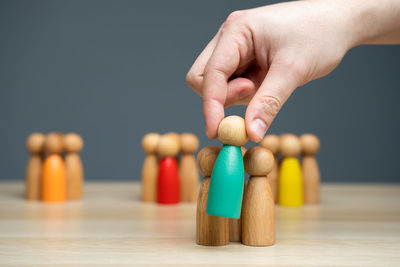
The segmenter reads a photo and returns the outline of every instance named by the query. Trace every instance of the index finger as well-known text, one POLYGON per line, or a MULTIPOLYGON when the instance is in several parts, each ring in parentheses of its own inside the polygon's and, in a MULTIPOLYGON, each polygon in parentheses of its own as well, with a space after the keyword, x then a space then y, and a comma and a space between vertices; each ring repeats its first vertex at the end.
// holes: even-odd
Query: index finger
POLYGON ((239 47, 228 32, 221 35, 221 36, 205 68, 203 82, 203 86, 202 90, 203 94, 203 112, 206 124, 206 133, 209 138, 217 138, 217 131, 219 124, 224 117, 224 105, 226 100, 228 87, 228 80, 238 67, 240 60, 239 47))

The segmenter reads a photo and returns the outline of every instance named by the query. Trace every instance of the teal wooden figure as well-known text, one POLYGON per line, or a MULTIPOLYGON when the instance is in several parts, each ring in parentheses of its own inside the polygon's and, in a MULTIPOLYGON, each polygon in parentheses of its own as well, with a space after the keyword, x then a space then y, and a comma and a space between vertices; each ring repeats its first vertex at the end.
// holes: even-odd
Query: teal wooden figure
POLYGON ((240 218, 243 195, 244 181, 244 167, 241 146, 247 143, 248 139, 246 131, 244 119, 237 116, 229 116, 222 120, 218 129, 218 137, 220 141, 224 145, 221 150, 216 161, 212 172, 206 213, 209 215, 232 218, 240 218))

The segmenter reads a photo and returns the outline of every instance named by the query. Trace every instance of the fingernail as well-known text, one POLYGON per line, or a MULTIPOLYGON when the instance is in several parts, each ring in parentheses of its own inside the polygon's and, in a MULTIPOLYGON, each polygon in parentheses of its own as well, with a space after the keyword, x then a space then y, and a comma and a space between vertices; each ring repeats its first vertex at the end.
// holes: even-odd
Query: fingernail
POLYGON ((252 131, 256 134, 259 140, 261 140, 264 136, 266 132, 267 128, 267 127, 264 121, 260 119, 255 119, 251 124, 250 126, 252 131))

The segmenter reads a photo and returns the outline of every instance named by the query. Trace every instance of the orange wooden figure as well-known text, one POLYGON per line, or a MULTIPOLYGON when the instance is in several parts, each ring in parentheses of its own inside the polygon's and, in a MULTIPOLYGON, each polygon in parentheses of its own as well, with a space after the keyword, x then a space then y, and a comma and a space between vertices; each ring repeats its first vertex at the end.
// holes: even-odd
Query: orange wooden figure
POLYGON ((43 164, 42 177, 42 194, 41 199, 45 202, 62 202, 66 200, 67 194, 67 188, 66 173, 65 164, 60 154, 64 151, 64 143, 62 134, 58 133, 50 133, 46 138, 44 146, 45 152, 47 156, 43 164))

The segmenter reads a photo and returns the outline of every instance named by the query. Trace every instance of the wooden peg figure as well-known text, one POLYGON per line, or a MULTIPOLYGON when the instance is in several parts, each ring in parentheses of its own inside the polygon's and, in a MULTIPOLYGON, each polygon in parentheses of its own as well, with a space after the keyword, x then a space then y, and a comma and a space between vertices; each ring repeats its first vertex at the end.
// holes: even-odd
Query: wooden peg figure
POLYGON ((247 151, 244 157, 244 166, 246 171, 250 176, 244 196, 242 211, 242 243, 246 245, 255 246, 266 246, 273 245, 275 241, 274 202, 272 191, 267 176, 273 168, 274 164, 274 156, 268 149, 261 147, 253 147, 247 151))
POLYGON ((280 151, 283 158, 280 167, 279 179, 278 192, 278 203, 283 206, 301 206, 303 203, 303 185, 301 169, 300 164, 297 158, 301 152, 301 146, 299 138, 296 136, 291 134, 287 134, 281 137, 281 142, 280 151))
POLYGON ((274 198, 274 202, 277 203, 278 197, 278 186, 279 168, 278 155, 280 148, 280 137, 276 135, 267 135, 262 141, 260 145, 265 148, 266 148, 271 151, 274 155, 274 165, 271 171, 268 175, 268 180, 271 186, 271 188, 274 198))
POLYGON ((218 246, 227 245, 229 242, 229 225, 228 218, 214 216, 206 214, 206 208, 208 199, 210 182, 213 167, 218 155, 220 148, 215 146, 206 146, 198 153, 197 160, 197 165, 200 172, 204 177, 201 183, 197 201, 196 220, 196 243, 200 245, 211 246, 218 246))
POLYGON ((247 143, 248 139, 244 119, 237 116, 230 116, 223 119, 219 125, 218 130, 218 138, 223 145, 215 164, 211 177, 210 187, 207 208, 207 214, 211 215, 238 219, 240 217, 243 194, 244 182, 244 171, 243 160, 240 147, 247 143))
MULTIPOLYGON (((243 219, 239 218, 240 219, 229 218, 229 237, 231 242, 240 242, 241 240, 241 220, 243 219)), ((242 146, 241 149, 242 156, 244 156, 247 150, 246 148, 242 146)), ((245 193, 247 183, 246 180, 246 175, 244 175, 244 191, 245 193)))
POLYGON ((141 179, 142 185, 141 190, 142 188, 142 196, 141 194, 142 201, 149 202, 157 202, 157 187, 158 167, 159 163, 157 153, 157 147, 160 140, 160 135, 156 133, 149 133, 144 136, 142 140, 142 148, 146 155, 142 168, 142 175, 141 179))
POLYGON ((174 204, 178 203, 180 199, 179 182, 178 167, 176 157, 180 149, 180 145, 179 138, 176 138, 174 135, 168 134, 161 137, 159 143, 157 147, 157 152, 162 158, 159 164, 157 190, 157 202, 161 204, 174 204))
POLYGON ((47 156, 43 163, 42 176, 41 199, 45 202, 62 202, 66 200, 67 196, 67 186, 65 165, 63 160, 60 154, 64 151, 64 142, 62 134, 58 133, 50 133, 45 140, 44 149, 47 156))
POLYGON ((83 194, 83 186, 84 176, 82 163, 79 154, 83 147, 83 139, 78 134, 74 133, 69 133, 64 136, 64 142, 66 155, 65 156, 65 161, 67 180, 67 199, 72 200, 77 200, 82 198, 83 194))
POLYGON ((32 133, 28 138, 26 142, 26 148, 30 154, 30 157, 26 169, 26 191, 25 195, 28 200, 39 200, 40 198, 41 175, 43 162, 42 161, 42 155, 44 151, 44 147, 45 135, 38 133, 32 133))
POLYGON ((195 202, 197 198, 198 193, 199 177, 196 166, 196 162, 194 154, 197 150, 199 146, 199 142, 197 137, 193 134, 189 133, 185 133, 180 136, 180 145, 182 154, 180 159, 179 166, 180 190, 180 201, 185 202, 195 202))
POLYGON ((301 163, 303 179, 304 191, 304 204, 316 204, 320 203, 320 174, 318 164, 315 156, 318 152, 320 147, 320 142, 317 136, 310 134, 303 134, 300 138, 302 149, 302 158, 301 163))

